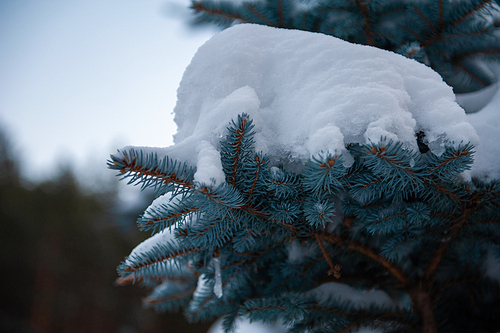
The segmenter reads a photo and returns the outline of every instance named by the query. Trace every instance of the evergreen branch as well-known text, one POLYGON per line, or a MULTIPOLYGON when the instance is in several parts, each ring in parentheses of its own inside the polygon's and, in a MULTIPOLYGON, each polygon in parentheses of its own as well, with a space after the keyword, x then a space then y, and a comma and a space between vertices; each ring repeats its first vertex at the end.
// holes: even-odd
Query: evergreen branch
POLYGON ((247 3, 245 6, 249 11, 259 18, 267 25, 273 27, 277 27, 274 23, 265 16, 256 10, 255 7, 247 3))
POLYGON ((195 208, 187 208, 183 210, 178 212, 173 212, 166 216, 159 218, 145 218, 143 217, 138 220, 138 226, 140 230, 148 230, 152 228, 156 229, 157 225, 165 223, 168 226, 172 225, 179 219, 184 216, 188 214, 193 213, 199 210, 198 208, 194 209, 195 208))
MULTIPOLYGON (((245 132, 245 128, 241 128, 243 127, 241 125, 240 127, 236 129, 237 139, 236 137, 235 152, 233 159, 232 168, 233 168, 232 173, 232 178, 231 180, 233 187, 236 185, 236 178, 237 168, 239 160, 239 157, 242 150, 242 143, 245 132)), ((243 124, 247 122, 247 118, 243 118, 241 121, 242 125, 243 124)))
POLYGON ((423 38, 415 31, 406 26, 402 26, 402 29, 406 30, 408 32, 414 36, 416 40, 420 42, 421 43, 423 42, 423 38))
MULTIPOLYGON (((196 229, 195 232, 190 234, 188 230, 182 230, 182 232, 178 233, 184 237, 192 236, 194 239, 203 237, 205 234, 222 221, 227 218, 227 216, 223 218, 218 218, 210 222, 211 223, 204 228, 202 229, 196 229)), ((221 228, 224 229, 224 227, 221 228)))
POLYGON ((474 7, 467 11, 461 16, 449 24, 452 28, 453 27, 460 24, 461 23, 466 19, 481 9, 488 4, 489 4, 494 1, 491 0, 486 0, 478 4, 474 7))
MULTIPOLYGON (((138 282, 142 282, 146 280, 149 282, 161 282, 168 281, 184 283, 188 283, 194 280, 184 276, 169 276, 165 277, 165 276, 148 277, 147 279, 143 276, 135 277, 135 273, 131 273, 125 277, 120 277, 115 280, 115 284, 121 286, 138 283, 138 282)), ((199 273, 196 272, 195 276, 199 273)))
POLYGON ((488 48, 486 49, 481 49, 473 51, 466 52, 455 54, 454 59, 457 62, 461 59, 473 57, 478 56, 483 56, 494 55, 498 56, 500 53, 500 48, 488 48))
POLYGON ((375 43, 373 38, 371 34, 369 20, 370 14, 367 9, 364 3, 359 0, 354 0, 355 4, 357 5, 364 17, 363 21, 363 25, 366 41, 367 39, 367 45, 374 46, 375 46, 375 43))
POLYGON ((424 182, 431 187, 432 187, 440 192, 445 195, 457 202, 461 201, 460 200, 460 199, 453 191, 446 188, 445 186, 439 185, 433 182, 428 179, 424 178, 424 182))
MULTIPOLYGON (((439 286, 439 290, 442 291, 452 287, 466 285, 475 284, 481 281, 482 280, 478 277, 470 277, 472 278, 460 279, 455 279, 448 281, 445 282, 440 285, 439 286)), ((477 271, 481 271, 480 267, 477 267, 477 271)))
MULTIPOLYGON (((205 310, 204 307, 207 303, 214 299, 215 294, 212 293, 209 297, 205 298, 205 300, 198 305, 195 311, 191 311, 186 314, 186 318, 189 319, 196 316, 201 312, 204 310, 205 310)), ((223 284, 224 286, 224 283, 223 284)))
POLYGON ((173 294, 159 298, 157 298, 150 296, 145 299, 144 302, 145 305, 154 305, 159 304, 164 302, 173 301, 179 300, 184 298, 189 297, 194 293, 196 289, 196 285, 195 285, 189 289, 180 292, 175 294, 173 294))
POLYGON ((205 6, 204 1, 193 1, 191 5, 191 8, 195 10, 197 12, 203 12, 208 14, 211 15, 222 17, 229 20, 238 20, 245 23, 250 21, 239 15, 232 13, 225 12, 219 9, 212 9, 205 6))
POLYGON ((247 313, 251 313, 256 311, 271 310, 281 310, 285 309, 285 307, 281 305, 271 305, 267 306, 257 307, 249 309, 246 309, 242 312, 247 313))
POLYGON ((395 36, 391 34, 384 33, 373 31, 372 33, 373 35, 385 38, 391 40, 395 39, 395 36))
POLYGON ((160 182, 165 185, 170 184, 174 184, 189 189, 195 188, 192 181, 193 169, 187 168, 185 164, 179 164, 178 162, 166 157, 158 162, 155 154, 148 154, 145 158, 140 151, 139 156, 133 150, 127 153, 123 152, 125 156, 121 158, 111 155, 111 161, 108 161, 108 168, 116 170, 127 177, 132 177, 131 183, 137 181, 144 184, 143 187, 148 186, 152 183, 156 182, 160 182), (129 154, 133 157, 132 159, 129 154))
POLYGON ((426 22, 432 32, 433 30, 434 34, 436 31, 434 26, 432 22, 420 11, 416 5, 412 5, 412 6, 414 10, 417 14, 419 16, 426 22))
POLYGON ((392 180, 396 177, 385 177, 381 176, 381 177, 374 179, 374 180, 364 184, 361 184, 360 188, 366 188, 370 186, 384 181, 392 180))
POLYGON ((327 250, 321 239, 319 234, 315 233, 315 237, 318 244, 322 252, 324 257, 328 263, 330 267, 330 270, 328 271, 328 275, 334 275, 335 278, 339 279, 341 276, 340 272, 341 266, 339 265, 335 265, 327 251, 327 250))
POLYGON ((281 0, 277 0, 277 5, 278 23, 278 27, 282 28, 286 28, 286 26, 284 20, 283 8, 283 4, 281 0))
POLYGON ((409 213, 405 212, 396 212, 396 213, 385 216, 380 217, 376 220, 372 222, 367 223, 367 226, 373 226, 369 229, 371 230, 378 231, 380 230, 378 228, 374 229, 373 225, 378 225, 380 224, 399 217, 407 217, 409 213))
POLYGON ((475 239, 479 240, 484 244, 488 242, 491 243, 498 245, 500 245, 500 236, 490 234, 478 233, 473 233, 469 235, 470 239, 475 239))
POLYGON ((255 189, 258 181, 261 170, 262 165, 264 165, 266 161, 263 158, 262 160, 258 157, 260 156, 255 156, 256 166, 255 175, 252 177, 254 178, 249 192, 247 198, 247 200, 250 200, 255 189))
POLYGON ((308 19, 309 14, 310 13, 306 12, 305 11, 304 16, 302 20, 302 24, 299 29, 300 30, 307 31, 306 27, 307 21, 307 17, 308 19))
POLYGON ((485 29, 482 29, 478 31, 472 31, 467 33, 459 34, 451 34, 443 36, 442 40, 445 41, 447 41, 456 38, 466 38, 484 34, 489 32, 492 30, 488 29, 484 30, 485 29))
POLYGON ((321 7, 316 11, 320 13, 330 11, 338 11, 349 12, 349 10, 347 8, 343 7, 327 6, 329 7, 321 7))
POLYGON ((318 32, 321 25, 321 21, 319 17, 317 17, 314 21, 314 23, 312 27, 311 31, 316 32, 318 32))
POLYGON ((240 194, 234 187, 230 187, 223 183, 214 189, 211 187, 203 187, 198 191, 202 194, 208 199, 210 203, 218 206, 223 207, 229 210, 237 210, 243 206, 243 200, 240 194))
POLYGON ((405 273, 395 265, 391 263, 381 256, 377 254, 374 250, 368 247, 361 244, 355 242, 347 243, 340 237, 332 235, 323 235, 325 234, 319 236, 332 243, 334 243, 349 249, 354 250, 372 259, 380 264, 384 267, 398 280, 405 286, 408 285, 408 280, 405 273))
POLYGON ((297 233, 298 231, 298 229, 294 226, 290 224, 281 221, 281 220, 269 218, 269 221, 273 222, 275 224, 279 225, 283 227, 289 231, 293 233, 297 233))
POLYGON ((260 211, 256 208, 249 205, 243 205, 239 208, 242 210, 252 215, 254 215, 260 218, 265 219, 269 219, 269 216, 265 213, 261 211, 260 211))
MULTIPOLYGON (((457 67, 460 70, 465 73, 472 79, 484 87, 486 87, 490 84, 489 83, 485 81, 473 72, 468 69, 462 64, 460 60, 455 60, 454 62, 453 60, 453 65, 457 67)), ((500 49, 498 49, 498 50, 500 54, 500 49)))
MULTIPOLYGON (((256 253, 249 253, 241 252, 241 254, 253 256, 249 259, 243 259, 239 261, 234 262, 221 268, 222 272, 223 271, 230 268, 244 264, 248 264, 256 262, 256 261, 266 253, 267 253, 272 250, 281 245, 286 241, 284 240, 275 244, 269 248, 262 250, 256 253)), ((233 252, 240 253, 236 251, 235 251, 233 252)))
MULTIPOLYGON (((409 166, 402 162, 392 159, 388 157, 389 151, 388 151, 386 146, 381 146, 383 147, 372 147, 371 149, 364 151, 368 154, 372 153, 371 154, 377 157, 391 165, 395 166, 399 169, 411 175, 420 179, 422 177, 419 177, 417 173, 412 170, 409 166)), ((399 144, 396 144, 396 150, 399 145, 399 144)), ((397 155, 389 155, 389 156, 394 157, 397 155)), ((390 141, 389 145, 392 143, 390 141)))
POLYGON ((351 323, 343 329, 341 329, 340 331, 334 332, 337 333, 346 333, 358 326, 360 325, 360 323, 356 321, 355 321, 351 323))
POLYGON ((486 219, 482 220, 476 220, 471 223, 475 224, 500 224, 500 219, 486 219))
POLYGON ((457 216, 453 214, 449 214, 441 212, 431 211, 430 214, 430 216, 443 218, 452 219, 456 217, 457 216))
MULTIPOLYGON (((232 125, 228 128, 229 132, 226 138, 226 140, 221 143, 221 161, 223 166, 223 170, 226 176, 226 182, 236 189, 239 173, 244 171, 245 164, 248 160, 253 149, 253 143, 252 139, 254 132, 252 133, 253 125, 247 114, 244 113, 239 115, 237 121, 232 120, 232 125)), ((240 190, 242 189, 238 186, 240 190)))
POLYGON ((310 310, 318 312, 328 313, 341 315, 345 317, 348 317, 354 315, 351 313, 346 311, 342 311, 338 309, 328 308, 329 307, 320 306, 318 302, 314 300, 313 305, 307 306, 305 308, 306 310, 310 310))
POLYGON ((180 251, 176 251, 170 254, 161 256, 159 258, 153 259, 148 259, 146 262, 139 264, 131 266, 128 266, 123 269, 123 272, 135 272, 139 270, 140 269, 144 268, 172 259, 186 255, 198 252, 203 250, 203 248, 200 247, 196 248, 188 249, 180 251))
POLYGON ((307 310, 309 310, 326 313, 337 314, 348 318, 358 325, 363 322, 376 317, 378 321, 395 322, 400 322, 405 316, 405 314, 400 312, 387 311, 377 312, 376 315, 363 310, 353 310, 353 312, 342 311, 337 309, 329 308, 320 305, 315 300, 314 305, 304 307, 307 310))
POLYGON ((462 213, 460 220, 455 225, 450 232, 450 236, 440 243, 437 249, 432 257, 426 270, 425 271, 425 275, 428 279, 433 275, 442 259, 450 244, 455 237, 462 225, 466 223, 468 214, 467 208, 462 213))
POLYGON ((441 35, 443 31, 444 27, 444 15, 443 0, 439 0, 439 16, 438 33, 441 35))
POLYGON ((443 161, 433 169, 429 170, 429 174, 433 174, 437 172, 440 169, 457 160, 464 156, 468 155, 471 151, 467 149, 462 149, 464 150, 455 151, 452 156, 451 156, 443 161))

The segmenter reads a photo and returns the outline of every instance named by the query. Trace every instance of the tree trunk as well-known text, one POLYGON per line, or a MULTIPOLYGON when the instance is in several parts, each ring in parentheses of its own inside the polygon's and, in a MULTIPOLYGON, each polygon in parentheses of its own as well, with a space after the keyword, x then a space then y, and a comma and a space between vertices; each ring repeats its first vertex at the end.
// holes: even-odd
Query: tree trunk
POLYGON ((420 317, 422 328, 421 333, 438 333, 437 326, 432 308, 432 304, 430 296, 423 282, 419 281, 417 286, 410 294, 413 304, 415 310, 420 317))

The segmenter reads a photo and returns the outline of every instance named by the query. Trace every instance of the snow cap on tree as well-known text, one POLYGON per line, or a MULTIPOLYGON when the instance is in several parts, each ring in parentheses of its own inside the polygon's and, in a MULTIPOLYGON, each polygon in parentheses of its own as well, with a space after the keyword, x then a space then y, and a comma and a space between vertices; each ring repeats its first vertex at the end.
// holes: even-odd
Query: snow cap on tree
MULTIPOLYGON (((289 158, 303 161, 322 150, 341 153, 349 143, 377 143, 382 139, 400 141, 409 149, 417 149, 415 134, 424 130, 426 143, 438 155, 446 142, 478 144, 478 138, 473 127, 468 123, 464 111, 455 101, 455 95, 438 74, 426 66, 397 54, 372 47, 352 44, 331 36, 295 30, 286 30, 251 24, 241 24, 222 31, 200 47, 184 74, 178 92, 178 100, 174 112, 178 129, 173 145, 163 153, 195 165, 209 157, 199 155, 209 150, 209 144, 216 146, 225 135, 227 125, 241 113, 250 115, 256 127, 256 149, 270 155, 289 154, 289 158)), ((213 156, 216 165, 217 155, 206 153, 213 156)), ((214 173, 213 178, 221 179, 214 173)))

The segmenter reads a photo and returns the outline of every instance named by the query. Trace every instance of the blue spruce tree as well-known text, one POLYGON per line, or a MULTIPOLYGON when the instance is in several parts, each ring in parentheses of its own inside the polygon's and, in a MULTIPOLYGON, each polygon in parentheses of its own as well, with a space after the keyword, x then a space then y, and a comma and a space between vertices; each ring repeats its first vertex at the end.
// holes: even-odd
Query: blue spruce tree
MULTIPOLYGON (((500 185, 499 181, 474 178, 468 181, 460 175, 473 165, 474 145, 446 143, 440 155, 427 146, 426 132, 415 133, 418 151, 409 150, 402 142, 383 139, 376 143, 346 145, 346 155, 320 152, 296 169, 255 149, 255 128, 250 115, 242 113, 227 126, 227 134, 218 147, 225 181, 219 183, 195 181, 196 166, 140 148, 126 148, 111 156, 108 166, 134 184, 155 189, 159 198, 138 220, 139 229, 154 233, 149 243, 137 248, 118 268, 121 283, 139 283, 154 289, 144 304, 160 311, 183 310, 190 321, 204 321, 222 317, 225 332, 234 330, 238 318, 245 317, 253 321, 280 322, 291 332, 354 332, 362 326, 389 332, 492 332, 500 331, 500 281, 485 273, 485 262, 500 259, 500 185), (325 291, 341 284, 353 292, 382 293, 391 299, 391 303, 355 302, 325 291)), ((458 91, 471 91, 492 83, 494 79, 480 62, 499 53, 495 36, 497 7, 496 1, 318 1, 265 0, 248 2, 196 1, 192 5, 200 14, 199 19, 230 25, 234 20, 326 33, 357 43, 372 45, 406 54, 433 67, 458 91)))

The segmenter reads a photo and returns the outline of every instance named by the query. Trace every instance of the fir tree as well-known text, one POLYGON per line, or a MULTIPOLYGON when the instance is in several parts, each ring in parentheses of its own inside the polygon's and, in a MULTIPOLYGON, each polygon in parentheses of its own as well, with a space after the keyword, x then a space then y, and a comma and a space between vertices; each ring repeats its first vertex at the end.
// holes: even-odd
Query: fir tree
MULTIPOLYGON (((183 308, 188 319, 194 322, 224 317, 224 330, 232 331, 239 316, 265 322, 282 322, 290 332, 354 332, 362 326, 389 332, 497 332, 500 328, 500 282, 486 273, 486 263, 500 258, 500 184, 497 180, 473 178, 466 181, 462 175, 473 163, 474 145, 445 142, 443 152, 439 154, 429 147, 425 132, 415 134, 416 152, 403 142, 383 139, 376 143, 347 143, 344 155, 320 151, 302 164, 293 168, 279 156, 269 156, 255 149, 253 120, 243 113, 228 126, 227 134, 218 147, 224 182, 201 182, 195 180, 196 166, 140 148, 126 148, 111 156, 108 166, 133 183, 156 189, 158 197, 137 221, 140 228, 155 235, 134 250, 118 268, 121 283, 138 283, 154 288, 144 305, 160 310, 176 311, 183 308), (353 293, 385 295, 390 302, 367 302, 346 301, 338 287, 343 285, 353 293)), ((259 1, 233 3, 198 1, 192 4, 202 15, 202 20, 215 20, 228 26, 235 20, 332 34, 350 41, 408 53, 438 69, 448 82, 456 82, 455 91, 479 89, 475 78, 482 65, 464 68, 461 64, 476 56, 495 53, 495 40, 478 27, 484 23, 494 30, 496 3, 490 1, 464 2, 382 1, 325 2, 259 1), (474 42, 455 44, 451 36, 460 35, 462 42, 479 30, 474 42)))
POLYGON ((272 0, 227 1, 194 0, 191 7, 197 12, 197 23, 213 22, 225 27, 237 22, 254 23, 276 27, 317 32, 337 37, 353 43, 365 44, 396 52, 424 63, 439 73, 449 85, 453 86, 457 93, 475 91, 493 83, 497 80, 486 65, 488 61, 500 59, 500 40, 498 36, 500 17, 498 1, 488 0, 427 1, 417 0, 400 1, 396 0, 272 0))

